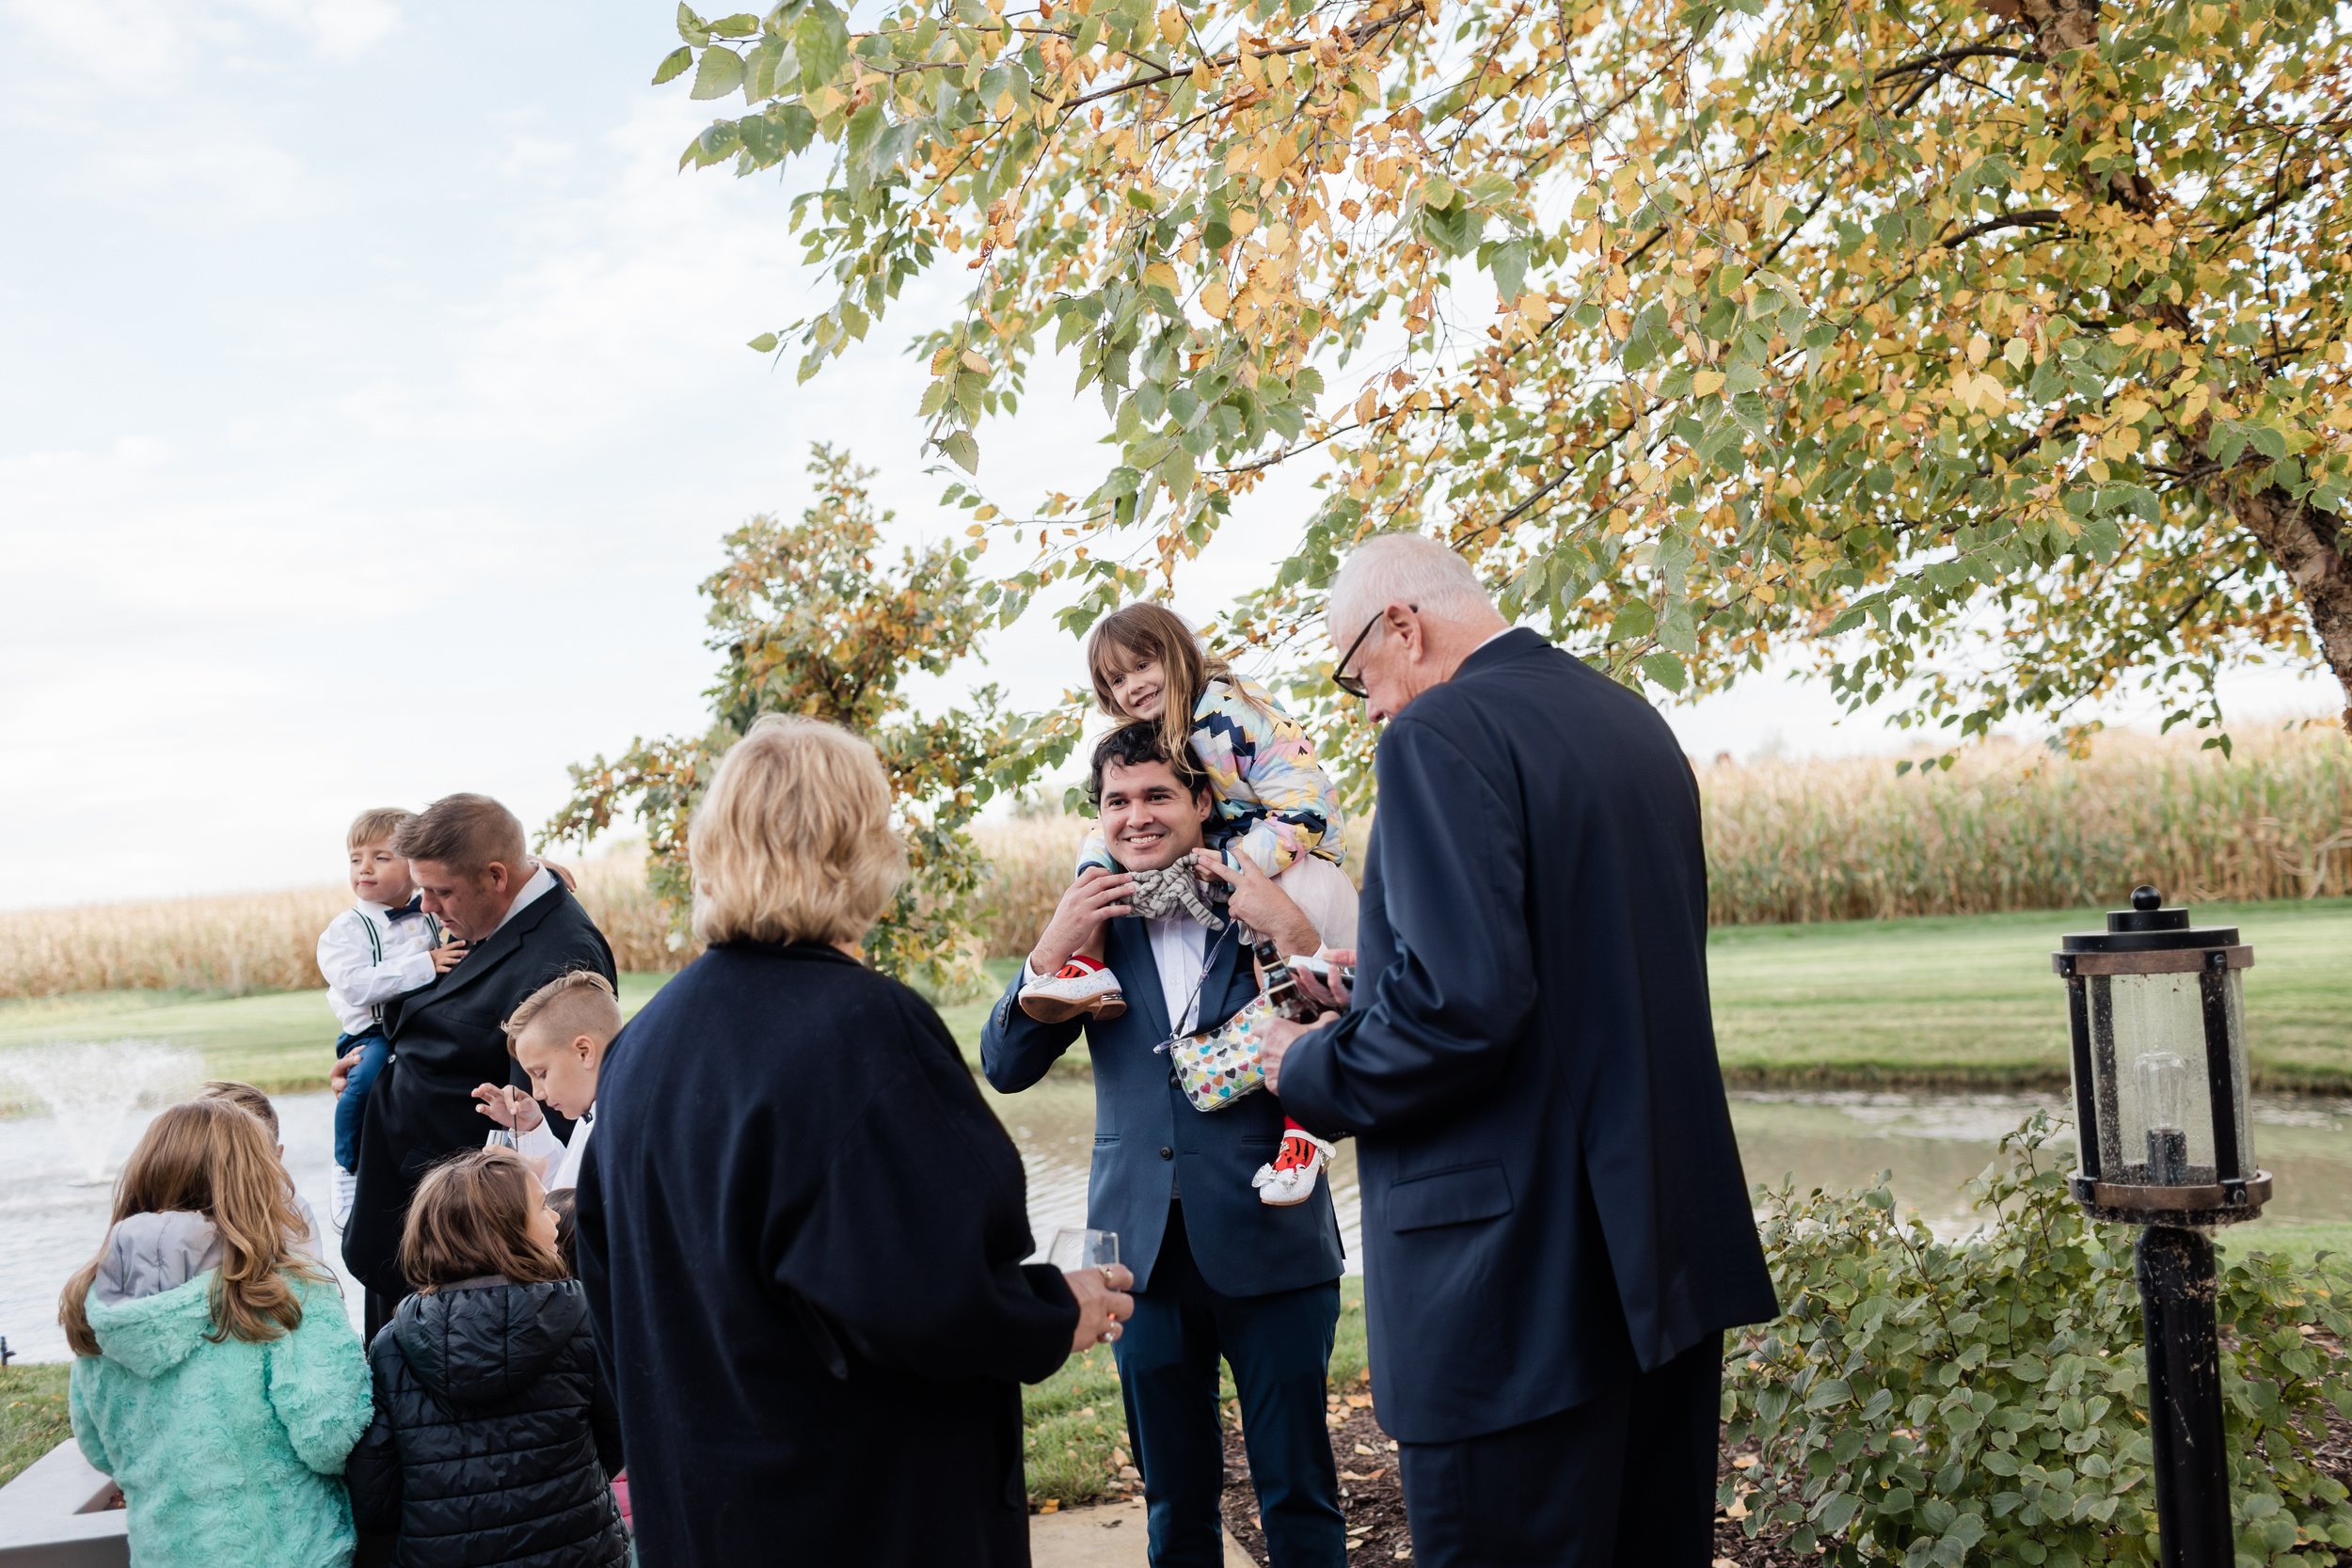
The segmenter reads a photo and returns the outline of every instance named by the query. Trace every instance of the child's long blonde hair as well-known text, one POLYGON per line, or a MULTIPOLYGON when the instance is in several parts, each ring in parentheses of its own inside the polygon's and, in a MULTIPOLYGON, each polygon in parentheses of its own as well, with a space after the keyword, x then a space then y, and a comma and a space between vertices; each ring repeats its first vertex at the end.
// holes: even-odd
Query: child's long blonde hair
POLYGON ((1225 658, 1207 649, 1185 621, 1161 604, 1147 602, 1126 606, 1101 619, 1089 633, 1087 651, 1090 681, 1100 709, 1106 717, 1125 721, 1130 718, 1112 696, 1113 678, 1150 659, 1160 663, 1164 685, 1163 706, 1157 724, 1167 754, 1180 757, 1189 744, 1196 710, 1211 681, 1223 680, 1238 697, 1263 711, 1263 705, 1245 689, 1225 658))
MULTIPOLYGON (((230 1338, 249 1342, 267 1341, 300 1325, 303 1312, 294 1278, 324 1282, 331 1277, 292 1244, 308 1228, 295 1206, 293 1188, 265 1128, 257 1117, 232 1101, 206 1098, 167 1107, 144 1132, 117 1183, 110 1227, 143 1212, 195 1212, 213 1222, 223 1254, 208 1296, 215 1343, 230 1338)), ((76 1354, 98 1355, 102 1350, 87 1319, 87 1299, 107 1251, 104 1244, 67 1284, 60 1299, 58 1318, 76 1354)))

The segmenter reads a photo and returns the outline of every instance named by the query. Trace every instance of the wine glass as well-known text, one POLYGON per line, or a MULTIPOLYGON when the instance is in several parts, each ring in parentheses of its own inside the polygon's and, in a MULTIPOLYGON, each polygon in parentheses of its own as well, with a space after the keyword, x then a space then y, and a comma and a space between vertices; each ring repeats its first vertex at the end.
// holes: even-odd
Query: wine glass
POLYGON ((1079 1227, 1064 1227, 1057 1232, 1046 1257, 1050 1264, 1066 1274, 1090 1268, 1105 1269, 1120 1262, 1117 1232, 1079 1227))

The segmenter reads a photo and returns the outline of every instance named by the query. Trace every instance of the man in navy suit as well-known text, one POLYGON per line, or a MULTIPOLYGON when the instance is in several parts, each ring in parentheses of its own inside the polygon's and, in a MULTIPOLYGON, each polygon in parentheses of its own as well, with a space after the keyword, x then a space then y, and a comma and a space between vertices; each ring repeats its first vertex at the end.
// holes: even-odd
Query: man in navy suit
POLYGON ((1170 757, 1154 725, 1138 722, 1107 735, 1094 752, 1089 786, 1118 873, 1090 867, 1073 886, 983 1029, 980 1051, 987 1079, 1006 1094, 1034 1085, 1083 1032, 1092 1059, 1097 1112, 1089 1193, 1089 1225, 1118 1233, 1121 1260, 1134 1274, 1135 1312, 1115 1346, 1127 1418, 1147 1497, 1152 1568, 1217 1568, 1224 1561, 1219 1502, 1224 1475, 1217 1407, 1219 1356, 1232 1366, 1264 1536, 1275 1568, 1343 1568, 1347 1550, 1326 1418, 1327 1372, 1339 1309, 1343 1252, 1327 1183, 1295 1207, 1262 1204, 1251 1178, 1274 1154, 1284 1126, 1281 1106, 1259 1093, 1205 1115, 1186 1101, 1159 1046, 1176 1034, 1219 1024, 1259 993, 1240 918, 1291 952, 1312 951, 1316 932, 1300 910, 1263 877, 1245 882, 1223 931, 1212 932, 1187 913, 1138 919, 1124 902, 1135 873, 1165 869, 1200 846, 1212 800, 1208 780, 1188 753, 1170 757), (1129 1006, 1115 1018, 1041 1022, 1016 1005, 1025 978, 1054 973, 1098 930, 1129 1006))
POLYGON ((1462 559, 1431 539, 1403 533, 1368 540, 1343 566, 1328 599, 1338 682, 1388 723, 1376 753, 1378 816, 1365 867, 1359 976, 1349 1012, 1304 1029, 1277 1025, 1264 1048, 1270 1080, 1289 1114, 1321 1134, 1357 1136, 1375 1396, 1381 1424, 1397 1440, 1416 1563, 1430 1568, 1503 1563, 1702 1568, 1710 1561, 1724 1330, 1778 1314, 1747 1196, 1712 1036, 1705 956, 1707 895, 1696 780, 1667 725, 1642 698, 1527 630, 1509 628, 1462 559))

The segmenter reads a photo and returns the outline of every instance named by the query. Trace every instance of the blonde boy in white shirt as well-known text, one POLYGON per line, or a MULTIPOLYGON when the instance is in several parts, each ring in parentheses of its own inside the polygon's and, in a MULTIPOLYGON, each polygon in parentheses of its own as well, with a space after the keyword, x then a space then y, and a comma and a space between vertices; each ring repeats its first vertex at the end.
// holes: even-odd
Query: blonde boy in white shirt
MULTIPOLYGON (((528 996, 504 1023, 510 1053, 531 1080, 530 1095, 509 1085, 482 1084, 473 1092, 480 1112, 511 1136, 515 1148, 540 1173, 545 1190, 551 1193, 576 1186, 581 1161, 593 1129, 597 1079, 602 1057, 623 1022, 615 993, 600 974, 576 970, 559 976, 528 996), (538 1107, 541 1102, 576 1122, 568 1143, 555 1134, 538 1107)), ((491 1133, 489 1142, 508 1142, 501 1132, 491 1133)))

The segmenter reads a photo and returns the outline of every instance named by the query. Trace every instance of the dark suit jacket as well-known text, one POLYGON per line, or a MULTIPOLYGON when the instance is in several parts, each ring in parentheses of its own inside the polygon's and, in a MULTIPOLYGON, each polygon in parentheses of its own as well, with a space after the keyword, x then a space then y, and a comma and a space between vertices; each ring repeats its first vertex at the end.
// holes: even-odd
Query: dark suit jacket
POLYGON ((824 945, 714 946, 666 985, 615 1041, 600 1075, 596 1132, 584 1158, 576 1211, 579 1268, 621 1417, 639 1557, 646 1568, 793 1563, 1007 1568, 1028 1563, 1020 1383, 1043 1380, 1068 1358, 1078 1311, 1057 1270, 1021 1262, 1032 1250, 1021 1159, 935 1013, 908 989, 824 945))
POLYGON ((1374 1388, 1383 1426, 1406 1442, 1452 1442, 1531 1421, 1580 1403, 1635 1365, 1649 1370, 1722 1329, 1776 1316, 1715 1054, 1706 970, 1707 883, 1695 780, 1671 732, 1646 702, 1522 628, 1473 652, 1452 681, 1422 693, 1387 729, 1377 748, 1378 816, 1366 863, 1356 1006, 1340 1023, 1300 1037, 1279 1074, 1284 1108, 1310 1128, 1358 1136, 1374 1388))
MULTIPOLYGON (((501 1022, 531 992, 564 972, 588 968, 614 980, 617 972, 609 944, 577 899, 561 884, 531 903, 429 987, 396 999, 385 1008, 385 1026, 393 1055, 370 1090, 360 1143, 356 1200, 343 1240, 345 1264, 369 1288, 392 1301, 408 1292, 395 1262, 408 1201, 425 1168, 453 1152, 481 1147, 489 1125, 474 1109, 471 1093, 479 1084, 507 1082, 528 1088, 528 1078, 509 1056, 501 1022)), ((549 1117, 560 1136, 568 1132, 568 1123, 549 1117)))
MULTIPOLYGON (((1091 1056, 1097 1113, 1089 1178, 1089 1224, 1119 1234, 1121 1261, 1134 1272, 1138 1289, 1148 1288, 1174 1194, 1181 1190, 1188 1244, 1204 1281, 1224 1295, 1247 1297, 1327 1283, 1343 1273, 1343 1252, 1327 1180, 1305 1204, 1275 1208, 1261 1203, 1250 1179, 1276 1153, 1283 1123, 1282 1108, 1261 1091, 1211 1114, 1195 1110, 1177 1085, 1167 1054, 1153 1050, 1171 1031, 1145 921, 1122 917, 1105 927, 1106 960, 1120 981, 1128 1010, 1109 1022, 1041 1023, 1019 1010, 1017 975, 982 1029, 983 1071, 997 1089, 1009 1094, 1033 1085, 1084 1032, 1091 1056)), ((1227 1020, 1258 992, 1237 929, 1222 941, 1209 932, 1211 964, 1198 1013, 1203 1028, 1227 1020)))

